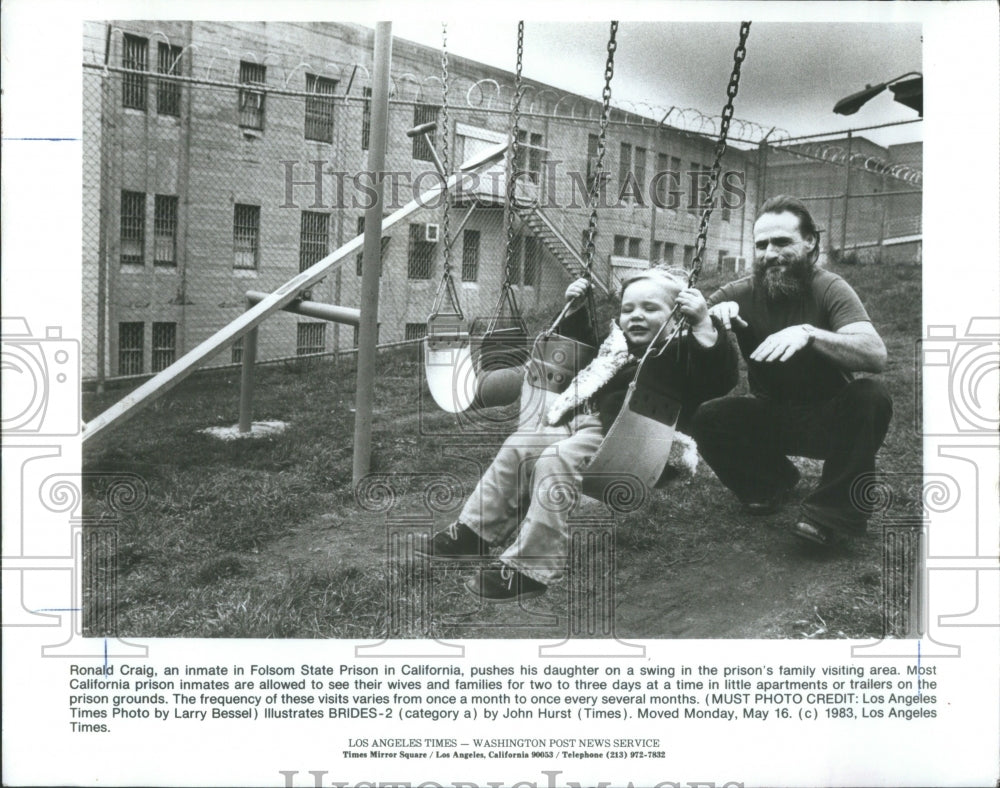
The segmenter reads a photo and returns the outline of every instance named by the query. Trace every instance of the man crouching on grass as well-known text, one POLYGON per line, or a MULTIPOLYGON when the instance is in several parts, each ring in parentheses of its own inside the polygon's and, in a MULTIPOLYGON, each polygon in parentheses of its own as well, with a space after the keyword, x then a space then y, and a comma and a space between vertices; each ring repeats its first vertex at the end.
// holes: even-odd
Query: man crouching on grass
MULTIPOLYGON (((544 427, 520 430, 509 436, 466 503, 456 522, 417 546, 416 553, 437 560, 490 559, 489 546, 515 539, 499 557, 501 569, 484 569, 465 586, 479 598, 492 601, 510 601, 538 595, 563 575, 569 552, 570 532, 566 507, 551 504, 567 498, 560 486, 572 483, 579 494, 583 471, 620 411, 640 358, 670 317, 675 302, 690 328, 674 346, 647 359, 650 372, 677 389, 682 403, 677 427, 684 430, 699 402, 731 391, 737 380, 736 354, 720 321, 709 316, 707 302, 698 290, 687 287, 686 271, 652 268, 623 282, 620 316, 595 358, 550 406, 544 427)), ((593 345, 596 341, 585 309, 577 309, 560 323, 562 335, 593 345)), ((692 470, 697 458, 692 439, 677 433, 667 464, 692 470)), ((580 304, 590 285, 586 279, 577 279, 564 293, 568 304, 580 304)))
POLYGON ((725 397, 704 403, 695 416, 693 433, 701 453, 721 481, 739 497, 749 514, 769 514, 777 511, 800 477, 788 454, 825 460, 819 485, 803 500, 792 533, 803 539, 826 546, 839 537, 864 534, 868 515, 850 489, 859 477, 874 471, 874 458, 885 437, 892 414, 892 399, 883 383, 871 377, 853 378, 856 372, 882 372, 886 363, 886 349, 855 291, 841 277, 817 267, 820 234, 805 204, 794 198, 780 195, 765 202, 753 230, 756 250, 753 275, 725 285, 709 297, 710 313, 734 331, 747 364, 750 396, 725 397))

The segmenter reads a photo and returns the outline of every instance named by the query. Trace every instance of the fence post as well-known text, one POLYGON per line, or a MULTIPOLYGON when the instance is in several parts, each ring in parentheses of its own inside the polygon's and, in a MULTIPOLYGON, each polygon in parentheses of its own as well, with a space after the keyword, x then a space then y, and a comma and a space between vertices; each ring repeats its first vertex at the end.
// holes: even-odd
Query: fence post
POLYGON ((851 164, 853 135, 851 131, 847 132, 847 150, 844 201, 842 222, 840 251, 842 260, 846 250, 846 244, 849 206, 851 179, 851 164))
POLYGON ((377 336, 379 287, 380 283, 383 187, 388 119, 388 97, 392 47, 391 22, 378 22, 375 29, 371 141, 367 166, 373 178, 376 195, 373 205, 366 212, 363 253, 357 373, 356 412, 354 438, 353 481, 355 485, 368 473, 370 466, 372 419, 374 392, 374 371, 377 336))
MULTIPOLYGON (((253 406, 258 328, 254 327, 243 336, 243 343, 241 377, 241 385, 238 430, 240 434, 248 434, 252 428, 253 406)), ((253 305, 248 301, 248 308, 253 305)))

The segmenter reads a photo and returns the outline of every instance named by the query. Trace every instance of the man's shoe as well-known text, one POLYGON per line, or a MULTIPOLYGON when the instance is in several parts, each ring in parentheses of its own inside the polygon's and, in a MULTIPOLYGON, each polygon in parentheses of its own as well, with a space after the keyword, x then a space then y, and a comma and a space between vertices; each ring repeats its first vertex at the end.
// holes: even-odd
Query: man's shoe
POLYGON ((800 472, 795 469, 793 478, 788 479, 786 486, 769 496, 755 500, 742 500, 743 509, 748 514, 755 516, 775 514, 787 502, 800 479, 800 472))
POLYGON ((477 577, 470 579, 466 584, 466 589, 474 595, 485 601, 500 602, 520 600, 538 596, 545 593, 547 586, 515 570, 505 566, 501 569, 481 570, 477 577))
POLYGON ((831 545, 833 541, 832 535, 828 529, 804 521, 800 521, 792 527, 793 534, 801 539, 820 546, 827 547, 831 545))
POLYGON ((462 523, 456 521, 430 538, 424 537, 419 541, 414 549, 416 555, 437 560, 453 560, 484 559, 489 557, 489 546, 471 529, 462 523))

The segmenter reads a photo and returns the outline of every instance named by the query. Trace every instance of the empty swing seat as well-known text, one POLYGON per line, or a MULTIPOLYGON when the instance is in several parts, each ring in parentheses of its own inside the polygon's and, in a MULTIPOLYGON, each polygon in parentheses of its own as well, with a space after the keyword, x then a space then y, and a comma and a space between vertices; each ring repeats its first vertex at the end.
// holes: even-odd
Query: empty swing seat
POLYGON ((464 319, 458 314, 441 314, 430 317, 427 323, 427 335, 424 342, 424 366, 428 387, 435 402, 443 410, 450 413, 461 413, 468 409, 475 399, 477 389, 476 372, 472 357, 469 334, 464 319))

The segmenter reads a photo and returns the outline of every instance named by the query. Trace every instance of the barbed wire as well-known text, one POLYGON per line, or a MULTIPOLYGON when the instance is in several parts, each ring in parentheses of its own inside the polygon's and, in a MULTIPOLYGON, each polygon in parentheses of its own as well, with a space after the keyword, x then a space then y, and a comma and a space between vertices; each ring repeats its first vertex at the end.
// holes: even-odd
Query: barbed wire
POLYGON ((874 155, 861 152, 851 152, 849 155, 847 150, 839 145, 824 143, 806 143, 785 147, 775 147, 774 150, 802 158, 817 159, 846 168, 849 160, 850 165, 869 172, 894 178, 914 186, 922 186, 922 170, 907 164, 894 163, 874 155))

